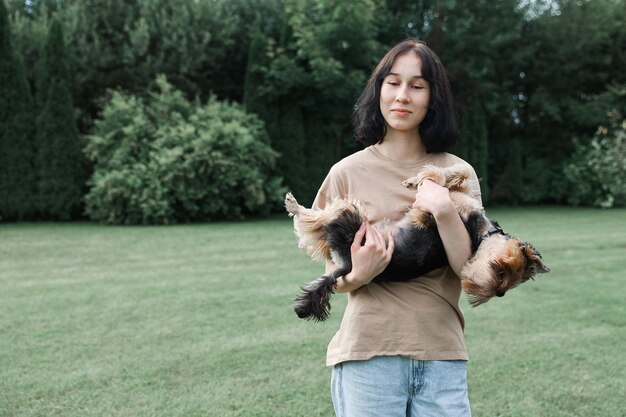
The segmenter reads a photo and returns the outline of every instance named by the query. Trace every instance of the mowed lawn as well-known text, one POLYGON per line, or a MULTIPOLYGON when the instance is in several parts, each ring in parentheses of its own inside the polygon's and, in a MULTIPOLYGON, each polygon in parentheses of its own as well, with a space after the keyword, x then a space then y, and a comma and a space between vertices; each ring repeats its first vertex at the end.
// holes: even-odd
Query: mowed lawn
MULTIPOLYGON (((330 370, 324 366, 326 345, 339 325, 346 295, 335 295, 331 319, 324 324, 299 321, 290 308, 299 286, 320 274, 322 267, 297 248, 290 221, 285 217, 246 222, 154 227, 112 227, 84 223, 60 224, 0 224, 0 416, 247 416, 332 416, 329 388, 330 370)), ((509 232, 535 244, 553 271, 473 310, 463 297, 469 353, 469 387, 474 416, 561 416, 626 417, 626 211, 561 208, 489 209, 489 213, 509 232)))

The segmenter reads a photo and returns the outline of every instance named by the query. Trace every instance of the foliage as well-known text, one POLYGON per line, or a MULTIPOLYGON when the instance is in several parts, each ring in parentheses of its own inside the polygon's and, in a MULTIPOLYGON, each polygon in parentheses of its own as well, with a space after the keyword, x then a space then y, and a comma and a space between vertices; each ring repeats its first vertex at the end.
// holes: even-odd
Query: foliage
POLYGON ((626 179, 624 175, 626 171, 626 119, 616 111, 609 113, 608 126, 600 126, 590 143, 578 145, 568 164, 564 168, 564 174, 569 183, 568 202, 575 205, 589 205, 607 208, 616 206, 621 207, 626 206, 626 179))
POLYGON ((351 134, 350 123, 351 109, 380 49, 376 41, 375 6, 371 0, 344 2, 317 0, 310 2, 286 0, 283 20, 280 28, 265 38, 265 43, 259 37, 259 32, 253 33, 249 56, 259 58, 248 62, 248 74, 256 74, 254 89, 246 86, 246 103, 254 103, 254 109, 266 122, 273 146, 282 156, 278 163, 291 190, 306 204, 310 203, 329 168, 335 161, 346 154, 351 134))
POLYGON ((37 48, 31 45, 41 39, 41 33, 47 33, 52 16, 64 22, 70 59, 75 78, 72 88, 75 102, 81 111, 79 121, 83 131, 91 128, 92 120, 97 117, 99 99, 104 96, 107 89, 119 88, 138 94, 146 94, 157 74, 165 74, 170 81, 190 97, 198 96, 207 97, 211 91, 220 91, 223 84, 222 77, 229 77, 223 67, 229 62, 228 56, 236 46, 233 37, 233 32, 240 24, 238 17, 228 14, 226 3, 204 2, 181 0, 123 0, 97 1, 69 0, 62 3, 51 1, 31 2, 26 11, 17 1, 14 14, 16 37, 27 55, 31 81, 35 78, 37 48))
POLYGON ((44 106, 37 119, 37 140, 38 208, 41 215, 45 218, 67 220, 79 215, 85 179, 85 174, 82 151, 82 144, 77 129, 69 83, 70 78, 61 23, 55 19, 52 24, 42 59, 43 63, 39 75, 38 84, 47 90, 40 100, 44 106))
POLYGON ((0 219, 5 220, 23 219, 32 217, 35 210, 36 179, 33 168, 34 162, 34 138, 35 134, 31 120, 32 102, 30 90, 26 80, 24 66, 18 53, 14 50, 8 23, 7 10, 3 0, 0 0, 0 197, 0 219))
POLYGON ((372 67, 390 46, 409 35, 422 39, 438 53, 448 71, 461 122, 466 124, 462 137, 476 155, 468 156, 469 148, 458 150, 471 161, 484 182, 485 202, 520 203, 566 203, 567 196, 562 169, 577 147, 587 145, 608 111, 621 108, 607 92, 614 85, 624 85, 626 70, 626 8, 617 0, 571 0, 545 1, 504 0, 461 2, 454 0, 310 0, 217 0, 213 1, 175 0, 113 0, 109 2, 76 0, 8 0, 14 44, 24 58, 28 81, 38 98, 46 88, 36 82, 37 56, 54 17, 63 22, 68 48, 68 66, 73 76, 70 85, 81 133, 90 134, 107 89, 121 89, 143 99, 153 86, 156 74, 163 73, 187 98, 216 96, 220 99, 245 103, 247 111, 257 114, 265 123, 272 147, 280 153, 276 168, 302 202, 309 203, 330 166, 340 158, 358 149, 352 138, 349 113, 372 67), (522 154, 511 157, 510 144, 518 140, 522 154), (521 172, 517 180, 508 173, 521 172))
POLYGON ((562 162, 568 158, 574 147, 572 137, 591 135, 611 106, 606 102, 598 99, 611 83, 623 83, 626 72, 624 23, 626 14, 622 1, 598 0, 543 2, 508 0, 460 2, 456 0, 387 0, 386 7, 389 12, 384 19, 385 30, 380 32, 391 43, 401 39, 405 32, 425 40, 442 58, 448 70, 452 86, 462 119, 476 101, 484 104, 489 142, 489 186, 500 191, 494 195, 502 202, 563 202, 565 197, 560 191, 562 162), (505 174, 509 162, 509 144, 514 137, 523 141, 522 169, 524 177, 523 188, 503 192, 512 179, 505 174))
POLYGON ((506 161, 505 169, 499 179, 498 183, 493 188, 491 196, 492 200, 498 203, 505 203, 515 205, 519 204, 523 200, 524 186, 523 180, 524 176, 523 162, 524 156, 524 148, 522 147, 519 139, 507 140, 507 151, 505 155, 506 161))
POLYGON ((219 219, 237 219, 245 215, 265 213, 282 201, 281 179, 274 175, 273 169, 277 155, 268 145, 265 130, 257 117, 245 113, 239 105, 222 102, 211 96, 204 106, 198 100, 190 102, 163 77, 159 76, 156 81, 158 91, 150 93, 146 100, 123 92, 113 92, 110 100, 105 107, 86 148, 87 155, 94 165, 94 172, 90 181, 91 189, 86 196, 87 212, 92 219, 107 223, 146 224, 219 219))
POLYGON ((485 118, 481 103, 477 102, 464 112, 462 123, 460 142, 455 149, 456 154, 463 158, 473 166, 481 183, 480 185, 483 203, 488 201, 490 193, 488 179, 488 138, 485 118))
POLYGON ((517 128, 519 137, 523 137, 528 153, 526 161, 534 163, 534 167, 524 166, 526 172, 537 180, 533 183, 525 183, 526 197, 535 196, 530 202, 565 202, 567 196, 563 193, 562 166, 578 145, 573 139, 577 137, 591 137, 597 126, 603 123, 604 115, 613 108, 612 104, 600 99, 611 83, 624 83, 626 39, 623 29, 626 13, 623 3, 610 0, 584 1, 563 0, 559 2, 556 10, 541 15, 524 23, 525 49, 528 44, 528 57, 519 69, 521 75, 515 100, 519 103, 518 107, 519 121, 517 128), (545 170, 529 172, 531 168, 545 167, 545 170))

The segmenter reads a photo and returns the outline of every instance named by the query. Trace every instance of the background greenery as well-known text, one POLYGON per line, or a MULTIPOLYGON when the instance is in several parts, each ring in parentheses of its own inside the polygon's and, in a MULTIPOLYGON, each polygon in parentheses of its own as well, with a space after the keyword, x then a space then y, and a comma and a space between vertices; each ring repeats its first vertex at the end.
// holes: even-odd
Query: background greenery
MULTIPOLYGON (((326 345, 338 327, 345 302, 343 294, 334 296, 332 318, 324 324, 300 321, 292 311, 291 302, 301 285, 321 273, 322 265, 311 262, 304 252, 297 249, 291 221, 284 217, 260 221, 160 227, 104 226, 81 223, 59 224, 0 224, 0 306, 0 416, 165 416, 326 417, 332 414, 329 387, 330 372, 324 365, 326 345)), ((469 363, 469 389, 475 416, 564 417, 623 416, 626 385, 626 313, 623 300, 624 249, 626 245, 626 213, 625 209, 521 208, 489 211, 509 232, 534 243, 553 271, 473 310, 462 297, 467 322, 466 336, 471 359, 469 363)))
MULTIPOLYGON (((7 219, 74 219, 84 214, 84 197, 93 185, 94 161, 80 156, 113 97, 112 89, 130 101, 149 101, 160 73, 188 99, 205 103, 211 98, 240 104, 263 120, 271 148, 279 153, 272 170, 262 169, 255 182, 277 177, 305 203, 310 202, 329 167, 340 158, 358 149, 351 137, 350 114, 355 101, 372 68, 390 46, 410 35, 426 41, 442 58, 450 76, 462 128, 462 141, 455 152, 472 162, 483 181, 484 195, 491 204, 557 203, 607 206, 624 204, 626 187, 622 181, 610 189, 597 186, 613 176, 594 168, 579 176, 567 166, 611 166, 620 173, 626 170, 623 141, 615 138, 626 129, 626 6, 622 0, 477 0, 465 2, 454 0, 228 0, 207 1, 177 0, 2 0, 0 7, 0 74, 3 78, 0 97, 0 190, 6 196, 0 205, 0 217, 7 219), (589 155, 595 133, 612 126, 601 145, 604 152, 589 155), (604 153, 618 156, 607 161, 604 153)), ((173 222, 190 216, 156 216, 154 222, 173 222)), ((161 145, 157 137, 147 135, 146 140, 153 148, 161 145)), ((160 182, 159 169, 150 171, 154 182, 160 182)), ((211 185, 219 189, 219 177, 211 185)), ((207 213, 204 220, 217 218, 207 213)), ((268 211, 269 204, 257 212, 268 211)))

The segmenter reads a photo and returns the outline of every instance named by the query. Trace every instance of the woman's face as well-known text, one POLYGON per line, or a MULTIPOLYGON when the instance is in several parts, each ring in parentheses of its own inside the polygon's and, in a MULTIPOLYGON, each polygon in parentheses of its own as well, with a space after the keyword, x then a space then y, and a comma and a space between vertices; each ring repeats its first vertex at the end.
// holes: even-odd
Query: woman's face
POLYGON ((411 51, 398 57, 394 63, 389 74, 383 81, 380 94, 380 110, 386 122, 387 130, 408 131, 416 130, 428 111, 430 92, 428 82, 422 77, 421 68, 421 60, 415 52, 411 51))

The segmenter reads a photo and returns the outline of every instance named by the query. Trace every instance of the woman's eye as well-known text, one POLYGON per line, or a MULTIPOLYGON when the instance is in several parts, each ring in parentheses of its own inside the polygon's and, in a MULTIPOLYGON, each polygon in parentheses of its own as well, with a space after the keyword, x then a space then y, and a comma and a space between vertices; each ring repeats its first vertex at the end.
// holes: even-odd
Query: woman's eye
POLYGON ((413 89, 417 89, 420 90, 425 88, 424 86, 420 85, 416 85, 412 86, 413 89))

